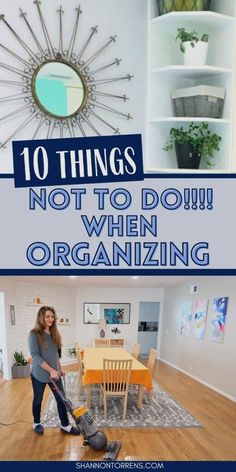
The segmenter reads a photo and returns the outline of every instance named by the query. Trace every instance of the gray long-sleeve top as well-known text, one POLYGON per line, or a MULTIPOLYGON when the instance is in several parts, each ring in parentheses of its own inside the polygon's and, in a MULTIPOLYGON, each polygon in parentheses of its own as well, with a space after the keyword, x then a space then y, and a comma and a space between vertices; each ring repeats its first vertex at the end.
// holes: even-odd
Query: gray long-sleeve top
POLYGON ((32 357, 32 365, 31 374, 39 381, 47 384, 50 380, 50 374, 46 370, 41 367, 41 365, 44 361, 51 367, 57 371, 59 366, 59 361, 58 350, 52 339, 51 334, 43 333, 43 337, 45 341, 45 345, 41 346, 39 343, 36 333, 30 332, 28 340, 29 347, 30 353, 32 357))

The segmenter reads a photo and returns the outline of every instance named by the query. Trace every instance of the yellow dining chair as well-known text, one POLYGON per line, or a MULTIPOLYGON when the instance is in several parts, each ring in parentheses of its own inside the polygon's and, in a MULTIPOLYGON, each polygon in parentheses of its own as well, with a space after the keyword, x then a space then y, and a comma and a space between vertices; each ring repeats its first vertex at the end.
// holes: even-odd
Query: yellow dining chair
POLYGON ((132 348, 131 354, 133 358, 134 357, 136 359, 138 359, 140 351, 140 344, 135 343, 132 348))
POLYGON ((100 347, 110 347, 110 343, 109 339, 99 338, 95 338, 93 341, 93 347, 99 348, 100 347))
POLYGON ((76 352, 78 365, 78 400, 80 400, 81 393, 83 385, 83 378, 84 368, 82 358, 81 350, 78 348, 76 348, 76 352))
POLYGON ((80 347, 80 346, 79 342, 76 342, 75 345, 75 350, 77 351, 78 348, 80 350, 82 359, 83 359, 84 349, 80 347))
MULTIPOLYGON (((155 364, 157 357, 157 350, 153 349, 150 349, 148 361, 147 363, 147 367, 152 377, 153 374, 153 372, 155 365, 155 364)), ((152 394, 151 392, 147 392, 147 393, 149 400, 151 402, 152 394)))
POLYGON ((147 367, 149 370, 152 376, 154 368, 156 359, 157 357, 157 350, 153 349, 150 349, 147 365, 147 367))
POLYGON ((107 397, 123 397, 123 419, 127 418, 126 417, 127 405, 128 393, 130 378, 132 363, 133 362, 131 359, 125 360, 103 359, 103 383, 101 384, 100 395, 100 400, 104 405, 104 410, 105 420, 107 417, 107 397))
MULTIPOLYGON (((154 368, 155 367, 155 363, 157 356, 157 350, 153 349, 150 349, 149 355, 147 363, 147 367, 152 377, 154 368)), ((148 391, 147 392, 148 400, 151 401, 152 397, 152 392, 148 391)), ((138 387, 138 396, 140 393, 140 388, 144 388, 140 385, 138 387)))

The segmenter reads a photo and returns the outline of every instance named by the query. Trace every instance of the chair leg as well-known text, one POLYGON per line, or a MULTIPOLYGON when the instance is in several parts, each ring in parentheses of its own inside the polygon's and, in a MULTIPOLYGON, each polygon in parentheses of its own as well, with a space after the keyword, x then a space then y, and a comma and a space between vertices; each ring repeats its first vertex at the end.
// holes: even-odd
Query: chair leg
POLYGON ((149 402, 151 402, 152 398, 152 392, 148 391, 147 390, 147 394, 149 402))
POLYGON ((82 389, 82 379, 79 379, 78 384, 78 400, 80 400, 81 393, 82 389))
POLYGON ((127 405, 128 395, 125 395, 124 400, 124 409, 123 416, 123 420, 125 420, 126 416, 127 409, 127 405))
POLYGON ((104 405, 103 404, 103 392, 101 386, 100 388, 100 406, 104 405))
POLYGON ((140 411, 142 407, 142 403, 143 391, 144 387, 141 385, 138 386, 138 391, 137 406, 137 407, 140 411))
POLYGON ((107 398, 105 394, 104 394, 103 398, 104 408, 104 416, 106 420, 107 418, 107 398))

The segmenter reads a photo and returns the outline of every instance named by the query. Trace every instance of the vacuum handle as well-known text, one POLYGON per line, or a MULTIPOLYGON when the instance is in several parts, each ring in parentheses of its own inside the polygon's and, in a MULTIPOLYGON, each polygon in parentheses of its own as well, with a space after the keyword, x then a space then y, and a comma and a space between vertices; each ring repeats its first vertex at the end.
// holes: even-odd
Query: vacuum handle
POLYGON ((55 381, 52 377, 50 377, 50 381, 52 384, 54 388, 57 392, 58 393, 60 393, 60 390, 55 381))
POLYGON ((57 393, 60 397, 64 404, 67 410, 72 414, 73 408, 71 401, 68 399, 66 397, 65 393, 59 388, 57 384, 53 378, 50 378, 51 384, 52 382, 53 387, 57 393))

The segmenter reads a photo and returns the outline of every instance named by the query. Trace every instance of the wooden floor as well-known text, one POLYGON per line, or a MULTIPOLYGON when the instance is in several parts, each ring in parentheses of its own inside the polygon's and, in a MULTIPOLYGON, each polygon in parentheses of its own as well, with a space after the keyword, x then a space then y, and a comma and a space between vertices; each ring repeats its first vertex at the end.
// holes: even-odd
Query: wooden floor
MULTIPOLYGON (((148 460, 169 461, 212 460, 216 461, 227 460, 236 460, 236 404, 163 363, 158 362, 155 369, 155 377, 161 386, 178 401, 204 425, 202 428, 148 429, 109 429, 105 430, 109 440, 118 439, 122 441, 122 448, 118 460, 148 460)), ((102 454, 83 446, 82 436, 77 437, 65 436, 57 428, 46 429, 43 436, 37 436, 32 430, 31 404, 32 400, 32 393, 30 379, 16 379, 9 381, 0 380, 0 423, 7 423, 20 422, 9 426, 0 425, 0 460, 26 460, 61 461, 76 460, 101 460, 102 454)), ((66 370, 75 370, 76 366, 71 366, 66 370)))

